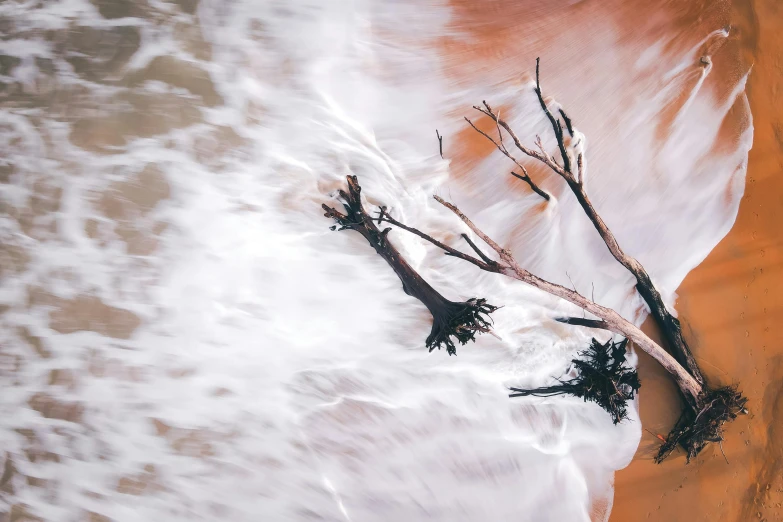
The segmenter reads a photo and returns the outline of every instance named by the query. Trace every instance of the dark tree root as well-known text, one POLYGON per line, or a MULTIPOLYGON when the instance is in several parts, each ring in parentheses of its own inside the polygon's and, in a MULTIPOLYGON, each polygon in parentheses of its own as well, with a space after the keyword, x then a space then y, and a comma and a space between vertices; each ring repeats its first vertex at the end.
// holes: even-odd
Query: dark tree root
POLYGON ((491 321, 488 315, 495 311, 498 307, 487 304, 485 299, 472 298, 465 302, 456 302, 448 301, 443 305, 433 312, 433 324, 431 332, 426 341, 426 346, 430 352, 435 348, 440 349, 441 345, 445 345, 449 355, 456 355, 456 347, 451 338, 454 337, 460 344, 465 345, 469 341, 475 341, 476 332, 482 333, 490 331, 491 321))
MULTIPOLYGON (((500 261, 491 260, 466 234, 462 236, 478 257, 464 253, 394 219, 381 207, 378 217, 368 215, 361 204, 361 189, 355 176, 348 176, 348 192, 339 190, 345 213, 323 204, 325 215, 338 223, 331 229, 353 230, 361 234, 398 275, 406 293, 422 302, 432 314, 433 326, 425 345, 431 350, 445 346, 449 354, 456 354, 456 345, 474 341, 477 333, 491 333, 489 315, 497 309, 482 299, 474 298, 462 303, 450 302, 430 286, 405 260, 388 240, 389 227, 380 231, 376 225, 386 222, 425 239, 452 256, 468 261, 484 271, 506 275, 581 307, 599 319, 559 318, 560 322, 608 330, 629 339, 659 362, 674 378, 686 403, 685 410, 654 460, 661 463, 678 445, 685 450, 688 461, 698 454, 710 442, 722 443, 724 424, 745 413, 746 398, 734 387, 710 388, 703 385, 699 372, 690 368, 685 359, 679 362, 637 328, 610 309, 601 306, 575 291, 539 278, 519 266, 509 251, 503 248, 483 232, 455 206, 436 196, 436 200, 454 213, 499 256, 500 261)), ((578 376, 553 386, 529 390, 512 388, 513 396, 548 396, 569 394, 596 403, 609 413, 616 424, 627 418, 627 403, 634 398, 640 387, 637 371, 626 366, 626 341, 602 344, 593 340, 589 348, 572 361, 578 376)), ((545 155, 524 148, 507 125, 485 104, 486 110, 477 109, 491 117, 512 136, 516 145, 529 156, 539 159, 571 182, 576 183, 574 175, 545 155)), ((618 245, 595 213, 596 228, 604 232, 607 245, 618 245)), ((639 263, 617 249, 610 248, 618 260, 627 260, 632 268, 639 263)), ((680 355, 689 353, 680 349, 680 355)))
MULTIPOLYGON (((373 219, 364 209, 361 200, 361 189, 356 176, 347 176, 348 192, 339 190, 345 214, 324 204, 325 216, 334 219, 341 230, 353 230, 361 234, 384 260, 390 265, 400 279, 405 293, 421 301, 429 310, 433 318, 432 330, 426 340, 426 346, 430 351, 445 346, 449 355, 456 355, 456 343, 464 345, 469 341, 475 341, 476 334, 490 332, 491 322, 489 315, 498 308, 487 303, 485 299, 472 298, 464 302, 454 302, 445 298, 432 287, 413 269, 388 240, 388 234, 391 228, 379 230, 375 223, 389 222, 399 226, 404 226, 386 214, 386 210, 382 207, 378 217, 373 219)), ((483 265, 490 266, 483 262, 449 247, 444 247, 451 255, 468 260, 474 260, 483 265)), ((432 241, 436 241, 428 236, 424 238, 432 241)))
POLYGON ((581 358, 572 360, 572 364, 578 373, 576 377, 567 381, 561 381, 558 385, 526 390, 512 387, 510 397, 527 396, 545 397, 559 395, 571 395, 596 404, 609 413, 615 425, 627 418, 627 409, 628 401, 633 400, 641 385, 636 370, 626 365, 626 339, 615 343, 610 340, 603 344, 593 339, 588 349, 580 353, 581 358))
POLYGON ((734 420, 738 415, 747 413, 745 406, 748 400, 738 391, 736 385, 719 388, 705 393, 701 402, 703 406, 698 412, 690 408, 686 408, 665 441, 661 446, 655 458, 655 463, 661 463, 679 446, 686 452, 686 462, 697 456, 709 442, 720 444, 723 440, 723 428, 725 423, 734 420))
POLYGON ((691 375, 700 385, 704 385, 704 377, 682 333, 680 322, 667 310, 660 293, 655 287, 649 275, 639 261, 625 253, 593 205, 584 186, 585 158, 583 153, 566 144, 565 137, 566 131, 571 138, 575 138, 575 127, 573 121, 561 107, 556 115, 551 112, 543 95, 540 82, 540 61, 537 57, 536 62, 535 92, 542 110, 549 121, 555 136, 561 158, 561 164, 545 152, 539 139, 540 152, 526 147, 520 141, 507 122, 484 101, 482 107, 474 106, 475 109, 493 120, 496 124, 499 135, 497 139, 482 131, 466 118, 471 127, 494 144, 497 149, 515 163, 523 171, 523 175, 512 174, 530 184, 531 188, 545 199, 549 200, 548 194, 540 190, 532 181, 522 163, 511 154, 504 144, 501 128, 505 130, 512 139, 515 147, 525 155, 546 165, 553 171, 564 179, 588 217, 591 221, 615 259, 636 277, 638 291, 649 307, 673 356, 691 375))

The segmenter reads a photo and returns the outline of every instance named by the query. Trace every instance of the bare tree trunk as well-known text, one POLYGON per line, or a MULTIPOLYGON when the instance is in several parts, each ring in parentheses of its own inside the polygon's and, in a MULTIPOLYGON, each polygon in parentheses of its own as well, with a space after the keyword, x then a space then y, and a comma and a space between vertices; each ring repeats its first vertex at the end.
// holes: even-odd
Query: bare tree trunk
MULTIPOLYGON (((361 188, 355 176, 348 176, 348 192, 340 191, 346 214, 324 204, 325 216, 334 219, 341 226, 340 230, 350 229, 360 233, 383 259, 390 265, 399 278, 406 294, 417 299, 425 305, 433 317, 433 324, 431 332, 425 344, 430 351, 445 345, 450 355, 456 355, 456 348, 452 336, 463 345, 470 341, 475 341, 475 333, 490 332, 489 314, 496 310, 494 306, 487 304, 484 299, 471 299, 465 302, 452 302, 441 295, 409 265, 396 248, 388 241, 387 236, 391 228, 380 231, 373 222, 373 218, 365 211, 361 202, 361 188)), ((455 256, 460 257, 459 252, 444 245, 455 256)), ((386 209, 382 209, 378 221, 382 221, 386 209)), ((479 262, 477 266, 489 268, 486 263, 479 262)))
POLYGON ((590 201, 584 188, 585 158, 581 151, 567 145, 565 141, 565 131, 573 139, 578 139, 572 121, 561 108, 558 113, 563 117, 564 124, 551 113, 544 99, 540 86, 539 70, 540 60, 536 60, 536 82, 535 91, 542 109, 550 123, 555 134, 562 160, 562 165, 546 152, 539 138, 537 142, 538 151, 525 147, 508 124, 487 102, 483 102, 483 107, 473 106, 476 110, 489 117, 496 123, 498 136, 496 140, 476 127, 469 119, 465 118, 472 127, 490 141, 506 156, 524 171, 524 176, 512 174, 528 182, 536 193, 549 200, 548 195, 536 186, 530 179, 525 168, 507 149, 504 143, 501 128, 509 134, 517 149, 527 156, 543 163, 564 179, 615 259, 633 274, 637 281, 636 288, 647 304, 668 345, 678 362, 686 368, 700 385, 704 383, 703 375, 682 334, 680 322, 668 310, 663 302, 660 292, 656 289, 644 267, 634 258, 625 253, 590 201))
POLYGON ((435 195, 436 200, 457 215, 470 229, 496 252, 502 261, 498 271, 503 274, 531 285, 576 305, 597 317, 603 321, 603 328, 626 337, 661 364, 673 377, 690 407, 698 409, 701 401, 702 385, 668 353, 633 324, 625 319, 613 310, 600 305, 569 288, 541 279, 521 267, 514 258, 509 250, 503 248, 485 234, 466 216, 456 206, 435 195))
MULTIPOLYGON (((499 256, 500 261, 493 260, 482 252, 464 233, 463 237, 479 257, 463 253, 414 228, 405 225, 388 215, 384 206, 375 220, 379 223, 385 221, 417 235, 444 250, 447 254, 467 261, 488 272, 499 273, 526 283, 578 306, 596 316, 599 320, 584 320, 558 319, 564 322, 605 329, 620 334, 650 355, 671 374, 687 404, 680 418, 656 456, 656 461, 661 462, 678 446, 685 448, 687 460, 695 456, 710 442, 723 441, 723 425, 744 413, 747 400, 733 385, 716 389, 707 389, 672 356, 635 326, 613 310, 596 303, 573 290, 539 278, 520 266, 509 251, 503 248, 484 233, 454 205, 435 195, 436 200, 454 213, 499 256)), ((361 189, 355 176, 348 176, 349 192, 340 191, 346 215, 324 204, 325 215, 337 221, 342 230, 351 229, 361 233, 394 270, 402 282, 405 291, 425 304, 433 315, 433 327, 425 345, 431 350, 445 344, 450 355, 456 353, 453 337, 462 344, 475 340, 476 333, 489 332, 489 314, 497 309, 482 299, 471 299, 463 303, 454 303, 443 298, 407 263, 386 239, 389 229, 380 232, 361 204, 361 189)), ((597 395, 591 391, 593 385, 598 384, 607 390, 617 387, 618 380, 601 375, 600 383, 591 381, 595 374, 583 376, 569 387, 556 389, 558 393, 572 393, 578 396, 587 397, 601 404, 618 423, 622 416, 624 402, 632 395, 619 389, 610 397, 603 392, 597 395)), ((627 378, 639 388, 635 372, 631 371, 627 378)), ((537 390, 517 390, 521 395, 534 395, 537 390)))
MULTIPOLYGON (((635 276, 637 289, 647 304, 674 356, 653 341, 638 328, 613 310, 589 300, 574 290, 543 280, 519 266, 510 251, 501 247, 479 229, 455 206, 435 196, 436 200, 451 210, 500 257, 500 261, 491 260, 463 233, 464 238, 479 257, 468 255, 444 244, 425 234, 394 219, 381 207, 378 223, 385 221, 417 235, 439 247, 449 255, 463 259, 486 271, 500 273, 526 283, 578 306, 594 315, 597 319, 559 318, 562 323, 605 329, 624 336, 655 359, 672 375, 687 405, 680 418, 654 459, 661 463, 678 445, 685 449, 687 461, 695 456, 710 442, 722 442, 724 424, 747 412, 745 406, 747 400, 733 385, 712 389, 706 387, 702 373, 683 337, 679 321, 669 312, 647 272, 637 260, 625 253, 590 201, 584 188, 585 158, 579 142, 582 138, 565 112, 559 109, 563 122, 550 112, 540 89, 539 64, 537 59, 535 93, 556 137, 562 165, 545 150, 541 140, 537 139, 538 151, 525 147, 508 124, 486 102, 473 108, 495 121, 498 135, 497 141, 465 118, 472 127, 490 141, 522 170, 522 175, 512 172, 514 176, 524 181, 543 199, 550 200, 550 195, 535 184, 522 163, 510 153, 504 142, 502 129, 506 131, 520 152, 543 163, 564 179, 615 259, 635 276), (566 145, 565 132, 573 141, 566 145)), ((409 266, 386 240, 389 228, 380 233, 361 206, 359 185, 355 177, 348 176, 349 193, 341 192, 347 216, 325 205, 326 216, 335 219, 343 228, 359 231, 392 267, 400 278, 406 292, 422 301, 433 314, 433 329, 426 342, 430 350, 445 343, 450 354, 456 353, 451 336, 463 344, 474 339, 476 332, 489 332, 488 314, 497 309, 481 299, 471 299, 464 303, 452 303, 441 296, 409 266)), ((593 397, 619 422, 622 410, 615 407, 630 396, 618 391, 610 400, 603 394, 593 397)), ((585 381, 557 388, 557 393, 572 393, 584 396, 593 384, 585 381)), ((616 382, 604 375, 601 387, 616 387, 616 382)), ((536 390, 519 390, 522 395, 534 395, 536 390)))
POLYGON ((680 322, 669 312, 664 303, 661 295, 655 287, 643 266, 634 258, 626 254, 620 247, 614 236, 598 214, 587 196, 582 183, 567 180, 569 186, 580 204, 602 238, 615 259, 633 274, 637 281, 636 288, 647 304, 671 350, 679 363, 686 367, 691 374, 701 385, 705 382, 699 367, 682 334, 680 322))

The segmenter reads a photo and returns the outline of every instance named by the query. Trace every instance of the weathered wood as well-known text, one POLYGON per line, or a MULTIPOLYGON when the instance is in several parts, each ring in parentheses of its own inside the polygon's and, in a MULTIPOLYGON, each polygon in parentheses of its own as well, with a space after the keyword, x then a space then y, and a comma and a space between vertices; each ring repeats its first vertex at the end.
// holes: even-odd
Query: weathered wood
POLYGON ((598 304, 573 290, 537 277, 519 265, 509 250, 503 248, 483 232, 454 205, 437 196, 433 196, 436 200, 454 213, 479 237, 496 252, 501 259, 497 272, 526 283, 578 306, 603 321, 605 329, 624 336, 655 359, 670 373, 680 389, 690 408, 699 409, 701 404, 702 385, 666 351, 630 322, 611 309, 598 304))
MULTIPOLYGON (((615 259, 635 276, 637 290, 647 304, 670 350, 678 362, 683 365, 699 384, 704 384, 704 377, 683 336, 679 320, 672 315, 664 304, 661 294, 654 285, 649 275, 639 261, 626 253, 621 249, 616 239, 591 202, 584 188, 584 157, 582 153, 578 154, 576 160, 577 172, 572 171, 573 160, 565 142, 563 125, 550 111, 542 93, 539 74, 540 60, 536 59, 536 84, 534 89, 540 105, 554 132, 562 160, 562 165, 546 153, 538 140, 540 152, 525 147, 505 120, 484 100, 482 108, 477 106, 473 108, 492 119, 497 125, 499 134, 501 128, 505 129, 513 141, 516 148, 526 155, 543 163, 563 178, 615 259)), ((507 151, 501 137, 498 141, 481 131, 466 118, 469 124, 491 142, 517 165, 524 169, 520 162, 507 151)), ((562 108, 558 110, 565 123, 565 127, 571 138, 576 137, 573 123, 562 108)), ((537 188, 524 170, 525 176, 515 175, 537 188)))
MULTIPOLYGON (((445 346, 449 355, 457 355, 454 340, 463 345, 470 341, 474 341, 477 333, 490 332, 491 321, 488 316, 498 308, 487 303, 485 299, 474 298, 464 302, 454 302, 447 299, 438 292, 412 268, 395 247, 389 242, 388 237, 391 227, 379 231, 372 218, 364 209, 361 200, 361 188, 355 176, 347 176, 348 192, 340 191, 345 213, 323 204, 324 215, 333 219, 340 225, 340 230, 353 230, 361 234, 375 250, 392 268, 399 278, 406 294, 417 299, 425 305, 433 317, 433 326, 425 344, 430 351, 445 346)), ((383 207, 377 222, 389 221, 405 229, 423 236, 446 250, 453 255, 472 262, 481 268, 493 271, 492 267, 481 261, 445 245, 415 230, 406 227, 389 216, 383 207)))
MULTIPOLYGON (((673 357, 638 328, 611 309, 601 306, 573 290, 542 279, 519 266, 509 250, 503 248, 482 231, 454 205, 435 195, 436 200, 454 213, 499 256, 499 261, 493 260, 479 249, 467 235, 462 235, 481 259, 459 251, 412 227, 403 224, 390 216, 382 206, 376 221, 380 223, 385 221, 417 235, 444 250, 447 254, 463 259, 488 272, 499 273, 526 283, 578 306, 599 319, 560 318, 561 322, 605 329, 621 335, 654 358, 671 374, 686 403, 682 416, 660 449, 655 461, 660 462, 678 445, 685 449, 688 460, 697 455, 709 442, 722 442, 724 424, 747 412, 745 406, 747 399, 733 387, 710 389, 701 384, 673 357)), ((452 336, 462 345, 475 340, 476 333, 490 332, 489 314, 498 309, 482 299, 471 299, 463 303, 455 303, 447 300, 431 287, 403 258, 387 239, 390 228, 380 231, 361 205, 361 189, 355 176, 348 176, 349 192, 340 191, 346 214, 326 205, 322 205, 326 216, 336 220, 343 230, 348 229, 358 231, 391 266, 402 282, 406 293, 420 300, 430 311, 433 317, 433 326, 425 344, 431 350, 445 345, 449 354, 457 353, 452 336)), ((587 389, 594 385, 604 386, 615 385, 615 378, 594 380, 594 375, 575 382, 571 382, 572 386, 552 388, 548 392, 573 394, 579 396, 592 396, 617 420, 621 418, 621 407, 627 394, 619 390, 617 394, 593 394, 587 389)), ((519 390, 522 395, 536 394, 525 390, 519 390)))
POLYGON ((650 277, 642 265, 634 258, 626 254, 620 247, 616 239, 595 209, 587 196, 582 183, 567 180, 569 186, 579 202, 615 259, 634 275, 637 281, 636 288, 650 309, 651 314, 655 320, 671 351, 680 364, 686 367, 691 374, 700 384, 704 383, 703 375, 682 334, 680 323, 667 309, 660 293, 654 285, 650 277))
POLYGON ((554 319, 557 321, 566 324, 588 327, 588 328, 601 329, 607 330, 607 324, 602 320, 591 319, 572 317, 560 317, 554 319))

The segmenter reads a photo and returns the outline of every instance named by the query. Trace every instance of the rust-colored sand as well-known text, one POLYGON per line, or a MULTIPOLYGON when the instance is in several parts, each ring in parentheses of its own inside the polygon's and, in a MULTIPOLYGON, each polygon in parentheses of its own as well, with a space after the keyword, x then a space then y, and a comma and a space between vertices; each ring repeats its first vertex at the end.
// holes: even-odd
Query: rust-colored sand
MULTIPOLYGON (((735 3, 732 22, 747 32, 755 32, 749 46, 754 64, 748 87, 755 128, 754 146, 750 154, 746 190, 734 228, 702 264, 688 276, 679 291, 677 308, 685 325, 686 333, 709 379, 715 383, 738 382, 749 399, 751 414, 730 425, 723 447, 728 464, 715 445, 686 467, 683 456, 673 458, 658 467, 650 459, 658 440, 646 431, 632 465, 616 474, 616 497, 611 522, 658 521, 783 521, 783 335, 779 322, 783 314, 783 139, 783 4, 778 0, 744 1, 735 3)), ((647 360, 641 362, 643 384, 639 405, 644 426, 657 433, 665 433, 674 419, 676 397, 667 379, 647 360)))
MULTIPOLYGON (((617 1, 575 3, 555 0, 546 3, 520 0, 452 0, 454 26, 473 35, 468 41, 445 37, 440 43, 447 58, 447 74, 458 83, 480 74, 502 86, 541 53, 547 68, 547 81, 558 86, 558 98, 579 115, 589 136, 592 121, 606 126, 606 114, 591 113, 604 91, 584 92, 585 86, 564 80, 560 74, 592 74, 583 68, 586 45, 599 54, 603 45, 598 27, 584 25, 607 16, 618 21, 619 45, 638 46, 640 41, 652 43, 664 35, 676 35, 668 44, 674 51, 687 49, 698 38, 717 27, 731 25, 731 38, 717 79, 731 74, 737 63, 754 63, 747 87, 754 119, 755 138, 749 161, 746 191, 734 229, 680 287, 677 307, 688 338, 709 380, 715 384, 738 383, 749 398, 751 414, 731 424, 723 447, 728 464, 715 444, 687 467, 683 456, 676 454, 659 467, 651 459, 660 442, 654 434, 667 434, 680 412, 676 390, 662 369, 641 354, 640 370, 643 380, 639 406, 645 430, 637 456, 628 468, 617 473, 612 522, 657 521, 720 521, 783 520, 783 341, 783 335, 775 321, 783 313, 783 250, 783 69, 783 2, 779 0, 676 0, 667 2, 617 1), (576 46, 563 27, 580 26, 586 31, 576 46)), ((455 173, 458 182, 471 184, 470 168, 493 149, 468 130, 457 138, 459 146, 447 153, 466 169, 455 173)), ((726 82, 716 82, 717 88, 731 89, 736 81, 726 76, 726 82)), ((550 190, 549 179, 542 176, 542 187, 550 190)))

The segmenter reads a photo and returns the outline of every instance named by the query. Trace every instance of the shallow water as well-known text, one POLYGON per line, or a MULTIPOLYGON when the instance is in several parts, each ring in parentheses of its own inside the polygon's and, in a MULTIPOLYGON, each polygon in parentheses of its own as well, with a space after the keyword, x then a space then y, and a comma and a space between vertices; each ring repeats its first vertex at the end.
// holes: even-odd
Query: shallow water
POLYGON ((511 165, 465 129, 471 106, 484 99, 497 106, 527 144, 538 135, 554 146, 529 83, 536 56, 541 55, 543 91, 561 101, 587 139, 589 194, 625 249, 644 263, 670 304, 685 274, 701 261, 733 224, 742 191, 752 128, 744 94, 745 75, 719 4, 690 8, 623 6, 617 2, 443 4, 393 1, 138 1, 2 3, 0 147, 3 213, 0 440, 6 453, 0 512, 51 520, 404 520, 603 520, 611 506, 613 472, 630 461, 641 435, 637 416, 615 428, 602 410, 574 399, 507 399, 507 386, 540 386, 563 374, 590 332, 553 322, 557 315, 582 313, 539 292, 444 256, 399 230, 390 236, 414 267, 450 300, 482 296, 505 307, 495 313, 497 335, 459 349, 457 358, 423 349, 429 326, 425 309, 403 293, 395 276, 357 234, 331 232, 320 208, 351 173, 358 175, 370 204, 386 204, 397 218, 455 242, 462 225, 430 198, 434 192, 454 202, 534 273, 587 294, 638 322, 645 315, 629 274, 616 264, 570 194, 552 175, 529 169, 555 198, 547 205, 506 174, 511 165), (444 137, 444 158, 439 158, 436 127, 444 137))

